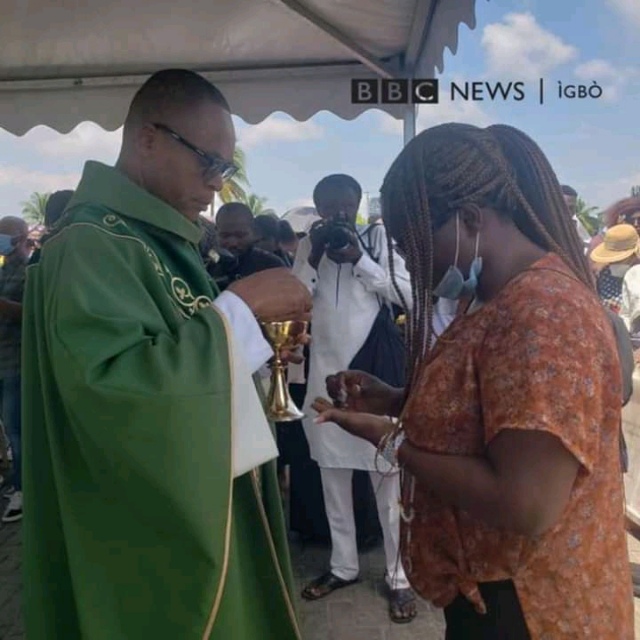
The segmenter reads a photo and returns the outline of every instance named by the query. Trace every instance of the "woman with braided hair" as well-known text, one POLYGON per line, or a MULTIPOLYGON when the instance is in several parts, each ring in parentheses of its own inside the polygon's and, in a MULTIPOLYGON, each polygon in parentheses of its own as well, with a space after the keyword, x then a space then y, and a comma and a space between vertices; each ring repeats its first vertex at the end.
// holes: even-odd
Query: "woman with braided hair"
POLYGON ((521 131, 501 124, 482 129, 462 124, 446 124, 425 131, 408 144, 390 168, 382 188, 383 218, 390 237, 404 256, 412 281, 412 311, 407 324, 411 382, 407 389, 393 389, 359 372, 342 372, 328 379, 328 394, 341 408, 321 398, 315 402, 319 430, 327 420, 374 444, 382 458, 399 467, 403 476, 402 560, 413 588, 423 597, 444 608, 448 640, 560 640, 567 639, 630 640, 633 636, 633 603, 623 515, 624 498, 618 442, 620 419, 621 376, 611 324, 600 304, 579 236, 566 210, 558 180, 540 148, 521 131), (437 340, 433 339, 433 304, 436 297, 460 300, 464 311, 437 340))

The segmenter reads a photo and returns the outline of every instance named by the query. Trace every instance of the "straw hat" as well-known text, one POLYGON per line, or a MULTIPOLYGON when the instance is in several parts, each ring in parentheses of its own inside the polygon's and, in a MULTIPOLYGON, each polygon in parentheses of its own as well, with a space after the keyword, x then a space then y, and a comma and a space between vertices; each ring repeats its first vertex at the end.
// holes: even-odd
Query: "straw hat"
POLYGON ((633 255, 640 256, 640 236, 633 226, 626 224, 621 224, 612 227, 606 231, 603 242, 594 248, 590 256, 591 260, 596 263, 605 264, 610 264, 624 261, 633 255))

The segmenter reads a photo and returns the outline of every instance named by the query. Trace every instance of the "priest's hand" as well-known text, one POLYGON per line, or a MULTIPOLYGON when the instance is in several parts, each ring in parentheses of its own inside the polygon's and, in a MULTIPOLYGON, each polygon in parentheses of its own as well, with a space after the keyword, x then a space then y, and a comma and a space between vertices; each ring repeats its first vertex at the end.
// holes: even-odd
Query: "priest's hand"
MULTIPOLYGON (((301 346, 300 346, 290 350, 283 349, 280 354, 281 360, 286 364, 294 364, 299 365, 305 362, 304 354, 301 346)), ((299 338, 299 344, 304 345, 309 344, 311 340, 309 334, 305 334, 299 338)))
POLYGON ((296 320, 307 321, 311 320, 312 299, 311 294, 302 282, 292 275, 289 269, 283 268, 265 270, 236 281, 229 286, 227 290, 238 296, 247 304, 259 321, 266 322, 296 320))
POLYGON ((404 399, 404 390, 391 387, 372 375, 359 371, 346 371, 327 377, 326 382, 327 393, 334 402, 334 407, 357 412, 388 416, 398 416, 401 412, 404 399))
POLYGON ((353 435, 366 440, 377 447, 382 437, 394 428, 390 419, 381 416, 338 409, 326 399, 317 398, 311 407, 320 415, 313 421, 319 425, 329 422, 334 423, 353 435))

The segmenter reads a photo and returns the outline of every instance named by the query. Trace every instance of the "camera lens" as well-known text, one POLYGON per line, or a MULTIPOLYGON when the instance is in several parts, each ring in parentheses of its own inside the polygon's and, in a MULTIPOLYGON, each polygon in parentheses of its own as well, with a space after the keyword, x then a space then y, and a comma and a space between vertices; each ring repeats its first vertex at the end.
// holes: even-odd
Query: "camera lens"
POLYGON ((327 236, 327 241, 328 245, 331 250, 339 250, 343 249, 349 245, 351 241, 351 236, 347 228, 344 225, 336 224, 329 229, 327 236))

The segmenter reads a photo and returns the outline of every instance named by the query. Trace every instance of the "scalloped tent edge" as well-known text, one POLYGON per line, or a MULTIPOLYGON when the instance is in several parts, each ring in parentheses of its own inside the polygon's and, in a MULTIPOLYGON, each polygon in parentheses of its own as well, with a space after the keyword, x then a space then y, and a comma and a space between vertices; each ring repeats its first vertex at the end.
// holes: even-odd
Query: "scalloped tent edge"
MULTIPOLYGON (((301 122, 322 110, 351 121, 373 105, 351 104, 351 78, 430 78, 443 69, 444 49, 457 53, 459 24, 475 28, 475 0, 307 0, 303 3, 298 0, 217 0, 215 15, 211 15, 211 0, 188 0, 172 11, 163 10, 157 0, 140 0, 132 13, 128 0, 88 1, 77 7, 51 6, 50 0, 5 0, 0 30, 3 52, 0 62, 0 127, 20 136, 41 124, 63 133, 71 132, 80 122, 91 121, 110 132, 121 128, 132 94, 155 70, 180 66, 198 71, 217 85, 227 97, 234 113, 248 124, 257 124, 278 110, 301 122)), ((378 104, 374 107, 404 121, 405 142, 415 135, 416 107, 378 104)))

